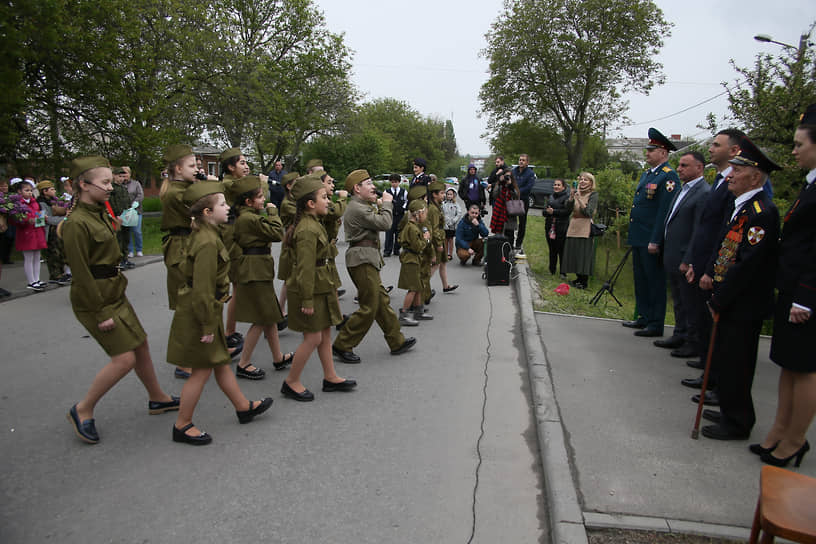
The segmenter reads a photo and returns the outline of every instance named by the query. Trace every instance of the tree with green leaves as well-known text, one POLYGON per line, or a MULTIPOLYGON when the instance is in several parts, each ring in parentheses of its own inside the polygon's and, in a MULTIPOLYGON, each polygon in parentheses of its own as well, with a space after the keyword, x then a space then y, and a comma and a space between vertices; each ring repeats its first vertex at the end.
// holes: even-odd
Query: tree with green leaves
POLYGON ((587 138, 624 117, 627 104, 621 97, 621 91, 634 89, 646 93, 655 85, 663 82, 662 66, 655 59, 671 26, 664 20, 662 12, 652 0, 506 0, 502 11, 487 38, 487 46, 483 53, 489 60, 490 77, 479 92, 482 109, 489 117, 489 129, 495 133, 505 124, 521 119, 556 129, 566 153, 569 171, 578 171, 582 166, 587 138))

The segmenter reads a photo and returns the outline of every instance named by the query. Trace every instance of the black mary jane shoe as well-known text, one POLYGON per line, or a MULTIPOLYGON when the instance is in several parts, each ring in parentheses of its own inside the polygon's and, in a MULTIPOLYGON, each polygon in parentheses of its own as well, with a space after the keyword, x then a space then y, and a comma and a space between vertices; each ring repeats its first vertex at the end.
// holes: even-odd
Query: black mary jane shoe
POLYGON ((236 411, 237 416, 240 424, 246 424, 253 420, 254 417, 261 414, 269 409, 273 403, 273 399, 269 397, 266 397, 253 408, 253 401, 250 401, 250 408, 245 411, 236 411))
POLYGON ((769 454, 776 449, 779 444, 778 440, 774 445, 769 448, 765 448, 761 446, 761 443, 753 444, 749 445, 749 451, 752 453, 760 456, 769 454))
POLYGON ((777 458, 771 453, 762 454, 760 458, 764 463, 779 467, 785 467, 789 464, 791 460, 794 460, 794 467, 799 467, 804 456, 810 449, 809 442, 806 440, 802 447, 787 458, 777 458))
POLYGON ((304 391, 299 393, 293 390, 286 381, 284 381, 281 388, 281 393, 286 397, 302 402, 309 402, 314 400, 314 394, 310 391, 308 389, 304 389, 304 391))
POLYGON ((294 352, 290 352, 285 354, 280 362, 273 362, 273 366, 276 371, 285 369, 293 362, 294 352))
POLYGON ((160 414, 169 411, 179 410, 180 404, 180 397, 175 396, 171 396, 172 401, 165 402, 149 401, 148 406, 149 410, 149 414, 154 415, 160 414))
POLYGON ((459 285, 457 284, 446 287, 443 287, 443 291, 444 293, 448 293, 453 291, 459 287, 459 285))
POLYGON ((256 367, 255 370, 251 370, 251 371, 237 364, 236 369, 236 377, 252 380, 259 380, 265 378, 265 372, 263 369, 256 367))
POLYGON ((67 415, 67 419, 72 425, 77 436, 86 443, 95 444, 99 442, 99 436, 95 428, 95 421, 93 418, 88 420, 80 421, 75 403, 69 411, 67 415))
POLYGON ((353 390, 357 385, 356 380, 347 378, 342 382, 337 383, 328 381, 324 379, 322 386, 322 392, 347 392, 353 390))
POLYGON ((177 367, 174 371, 174 377, 178 379, 185 379, 185 380, 191 377, 191 373, 177 367))
POLYGON ((180 429, 178 429, 174 424, 172 438, 174 442, 184 443, 197 446, 210 444, 213 438, 205 432, 203 432, 197 436, 189 435, 185 432, 195 425, 192 422, 180 429))

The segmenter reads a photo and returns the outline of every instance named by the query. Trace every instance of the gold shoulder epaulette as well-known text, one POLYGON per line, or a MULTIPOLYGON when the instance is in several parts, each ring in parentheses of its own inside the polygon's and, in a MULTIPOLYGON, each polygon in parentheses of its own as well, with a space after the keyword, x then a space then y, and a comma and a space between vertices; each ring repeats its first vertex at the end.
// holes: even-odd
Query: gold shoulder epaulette
POLYGON ((757 214, 758 213, 762 213, 763 209, 759 201, 754 201, 754 208, 757 214))
POLYGON ((668 166, 664 166, 662 169, 662 171, 667 173, 671 171, 671 168, 668 166))

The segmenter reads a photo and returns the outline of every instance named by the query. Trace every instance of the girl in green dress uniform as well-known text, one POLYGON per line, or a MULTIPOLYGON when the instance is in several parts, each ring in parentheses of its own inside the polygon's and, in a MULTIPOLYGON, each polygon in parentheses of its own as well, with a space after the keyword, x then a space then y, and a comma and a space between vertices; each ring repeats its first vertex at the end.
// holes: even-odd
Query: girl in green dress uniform
MULTIPOLYGON (((298 172, 290 172, 283 177, 281 181, 285 194, 281 202, 279 213, 284 231, 286 231, 292 223, 296 214, 296 205, 291 196, 291 189, 296 179, 300 177, 298 172)), ((279 260, 278 279, 285 281, 280 291, 279 302, 284 314, 284 320, 278 324, 278 331, 285 329, 288 325, 286 305, 287 301, 287 291, 286 282, 291 272, 291 252, 284 244, 280 253, 279 260)))
POLYGON ((254 367, 250 361, 262 331, 266 337, 273 356, 273 364, 276 370, 282 370, 292 362, 293 353, 281 354, 277 325, 284 318, 274 290, 275 262, 270 249, 271 243, 280 241, 283 234, 282 225, 275 205, 271 203, 265 204, 265 197, 259 176, 250 175, 237 180, 232 191, 239 194, 231 211, 238 216, 234 224, 234 241, 241 251, 237 261, 237 282, 240 286, 235 295, 236 305, 236 321, 252 323, 246 334, 241 359, 236 369, 236 376, 252 379, 261 379, 266 375, 262 369, 254 367), (261 214, 265 207, 267 211, 267 217, 261 214))
POLYGON ((409 205, 408 221, 400 232, 399 237, 399 244, 402 249, 399 258, 401 264, 398 287, 408 291, 404 300, 403 306, 400 310, 400 323, 404 326, 416 326, 419 322, 411 317, 412 308, 423 305, 422 296, 422 281, 420 275, 421 255, 431 243, 431 231, 426 227, 419 227, 427 219, 427 209, 423 199, 415 199, 409 205))
MULTIPOLYGON (((191 146, 184 144, 174 144, 167 149, 163 158, 166 164, 167 177, 160 188, 160 198, 162 205, 161 230, 166 233, 162 239, 162 251, 167 274, 166 281, 169 309, 176 310, 178 291, 184 284, 185 279, 180 267, 184 259, 185 244, 191 232, 188 206, 183 201, 183 194, 196 180, 197 169, 195 156, 191 146)), ((190 376, 191 368, 182 366, 175 369, 174 374, 176 378, 185 379, 190 376)))
POLYGON ((97 156, 75 159, 71 165, 71 178, 75 180, 73 204, 68 217, 57 229, 63 239, 65 255, 73 274, 70 298, 74 313, 80 322, 111 358, 110 362, 97 374, 84 398, 70 409, 67 417, 79 438, 94 445, 99 439, 93 416, 95 407, 102 396, 133 369, 149 394, 148 410, 151 415, 179 409, 179 399, 166 394, 159 385, 150 354, 145 332, 125 294, 127 280, 119 270, 120 252, 112 217, 107 213, 104 206, 112 190, 112 173, 108 160, 97 156))
POLYGON ((179 290, 177 309, 172 322, 168 344, 167 361, 176 365, 192 363, 192 373, 182 389, 180 410, 173 431, 173 441, 197 445, 207 444, 212 441, 210 435, 197 430, 192 421, 193 412, 210 374, 214 372, 218 385, 234 406, 240 423, 247 423, 270 407, 273 399, 267 397, 261 401, 249 401, 241 391, 229 365, 231 358, 227 350, 223 324, 223 303, 228 300, 228 278, 229 256, 216 228, 227 221, 229 207, 225 201, 222 184, 213 182, 201 182, 193 185, 185 191, 184 201, 189 204, 193 231, 187 243, 184 261, 181 268, 185 276, 185 285, 179 290))
POLYGON ((316 349, 323 368, 323 391, 350 391, 357 385, 355 380, 339 378, 334 367, 330 328, 341 321, 341 313, 332 276, 326 265, 331 249, 330 241, 319 219, 328 214, 329 204, 328 193, 319 177, 305 175, 294 184, 291 194, 296 203, 296 215, 284 238, 284 247, 291 249, 292 271, 287 280, 289 303, 293 310, 289 314, 289 328, 303 333, 303 341, 296 351, 289 374, 282 384, 281 394, 299 401, 312 401, 315 397, 301 382, 301 375, 307 361, 316 349))

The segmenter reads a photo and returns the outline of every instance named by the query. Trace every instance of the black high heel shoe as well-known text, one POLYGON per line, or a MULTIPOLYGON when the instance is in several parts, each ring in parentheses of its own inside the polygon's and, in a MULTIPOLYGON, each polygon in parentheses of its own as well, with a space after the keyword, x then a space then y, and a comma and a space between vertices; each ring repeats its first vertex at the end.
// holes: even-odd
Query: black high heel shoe
POLYGON ((810 449, 809 442, 806 440, 805 444, 791 456, 782 459, 774 457, 771 453, 761 455, 761 459, 764 463, 779 467, 786 467, 789 463, 789 462, 795 458, 794 467, 799 467, 804 456, 810 449))
POLYGON ((776 449, 779 444, 779 440, 769 448, 765 448, 760 445, 762 444, 753 444, 749 445, 749 451, 752 453, 760 456, 765 454, 769 454, 776 449))

